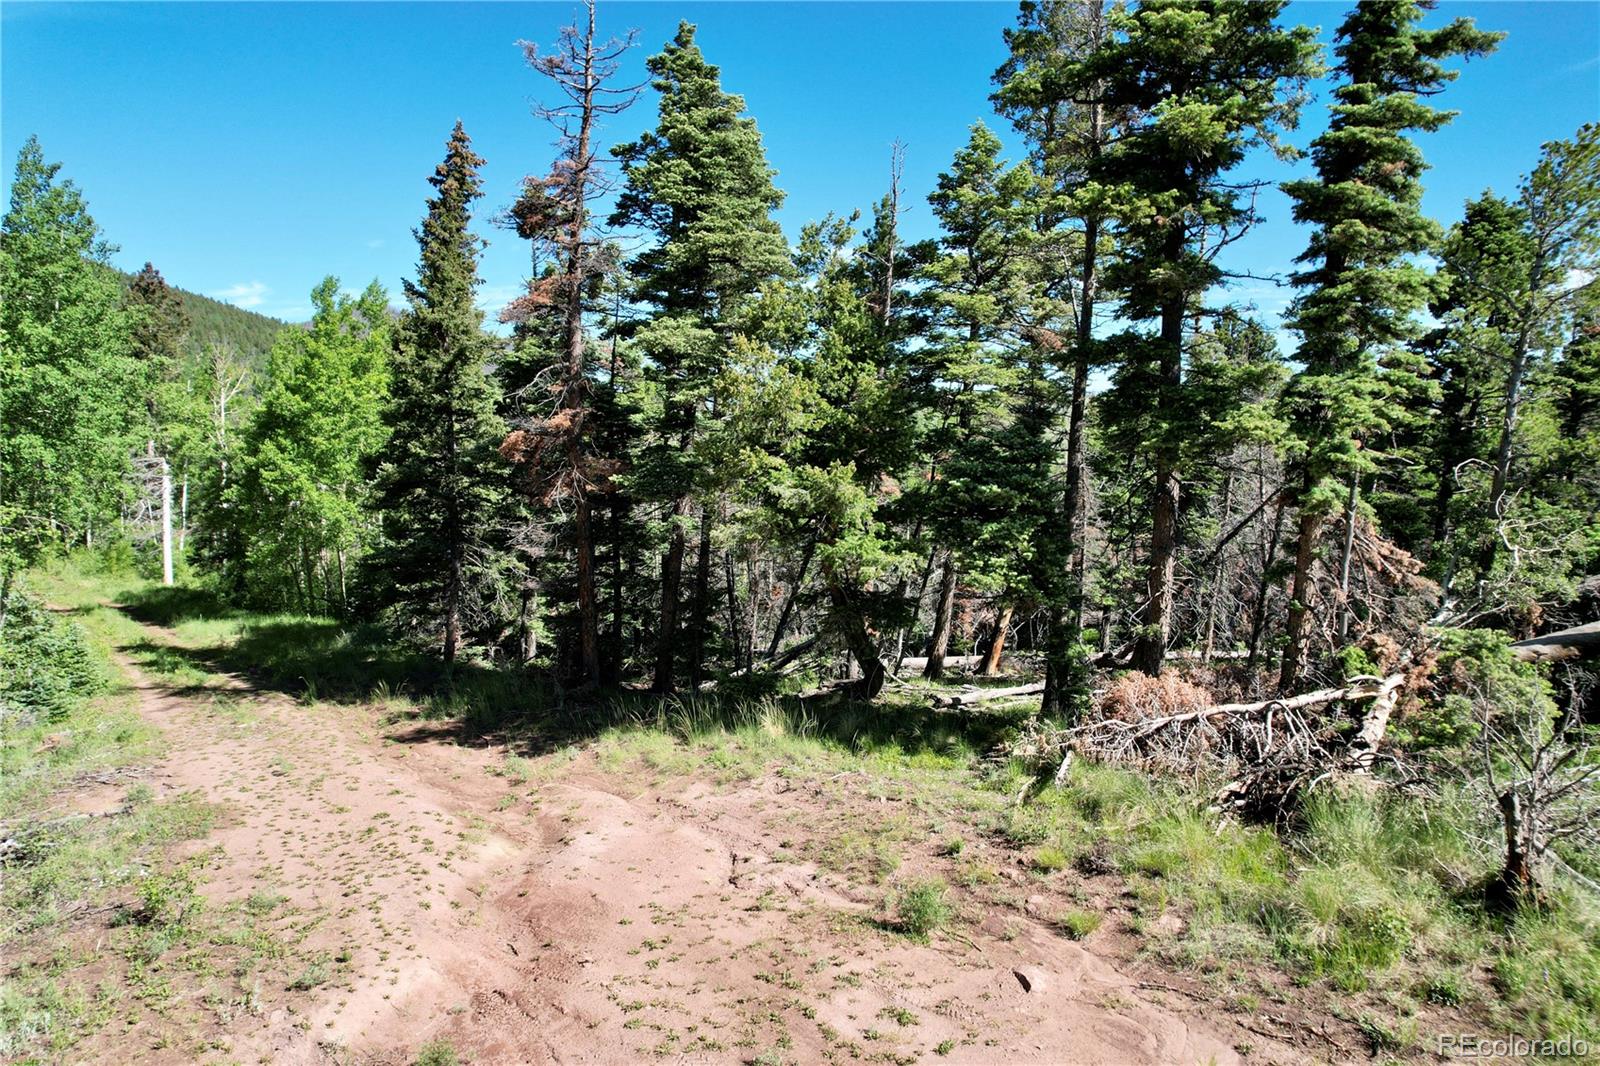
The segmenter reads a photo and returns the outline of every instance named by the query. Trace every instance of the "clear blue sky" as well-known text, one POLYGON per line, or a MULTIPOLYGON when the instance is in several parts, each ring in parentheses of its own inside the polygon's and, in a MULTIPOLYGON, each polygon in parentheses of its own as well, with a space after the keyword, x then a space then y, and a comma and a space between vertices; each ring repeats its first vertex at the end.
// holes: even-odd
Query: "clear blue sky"
MULTIPOLYGON (((355 289, 375 277, 394 294, 414 263, 413 227, 450 127, 459 116, 485 158, 485 299, 497 308, 516 288, 528 255, 512 234, 488 228, 487 215, 512 200, 520 176, 549 164, 549 133, 528 111, 545 84, 522 64, 518 38, 550 42, 574 4, 60 4, 7 2, 0 9, 0 138, 7 188, 16 151, 31 132, 82 188, 126 269, 151 259, 173 283, 296 321, 309 314, 308 290, 330 272, 355 289)), ((975 119, 983 119, 1016 143, 986 102, 1014 3, 603 3, 601 27, 642 31, 626 73, 642 80, 644 58, 670 38, 680 17, 699 23, 702 49, 723 69, 725 87, 746 97, 788 198, 780 217, 791 237, 805 220, 868 205, 885 190, 890 140, 906 141, 909 233, 928 236, 932 227, 924 197, 975 119)), ((1426 138, 1428 211, 1446 222, 1458 216, 1462 201, 1488 187, 1509 193, 1547 139, 1569 137, 1581 122, 1600 120, 1600 2, 1445 3, 1429 21, 1464 15, 1511 34, 1496 56, 1470 64, 1441 102, 1463 113, 1450 128, 1426 138)), ((1304 244, 1280 193, 1264 196, 1267 223, 1230 251, 1228 264, 1257 273, 1282 273, 1304 244)), ((648 92, 631 112, 609 122, 607 144, 627 140, 653 121, 655 102, 648 92)), ((1344 4, 1299 2, 1285 19, 1321 26, 1326 41, 1343 15, 1344 4)), ((1236 292, 1273 318, 1287 296, 1267 285, 1241 282, 1236 292)), ((1290 140, 1304 146, 1327 119, 1319 101, 1290 140)), ((1241 173, 1279 180, 1296 169, 1254 158, 1241 173)))

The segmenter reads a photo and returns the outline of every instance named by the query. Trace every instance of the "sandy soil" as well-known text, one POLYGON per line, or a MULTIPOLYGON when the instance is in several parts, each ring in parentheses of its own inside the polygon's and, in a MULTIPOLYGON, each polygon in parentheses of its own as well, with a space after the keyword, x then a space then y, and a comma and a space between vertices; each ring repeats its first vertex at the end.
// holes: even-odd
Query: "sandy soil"
MULTIPOLYGON (((310 707, 217 674, 207 688, 175 690, 131 668, 143 713, 168 734, 171 756, 145 779, 162 792, 194 790, 224 809, 222 824, 193 850, 216 849, 204 891, 217 904, 265 892, 288 898, 282 912, 302 954, 326 953, 334 978, 296 995, 264 989, 261 1006, 218 1029, 212 1061, 410 1063, 426 1040, 445 1039, 470 1063, 805 1062, 1174 1064, 1307 1061, 1307 1047, 1275 1040, 1268 1022, 1222 1013, 1200 996, 1129 971, 1025 914, 1015 922, 967 921, 921 945, 873 924, 883 888, 856 884, 797 859, 793 835, 838 817, 839 791, 797 787, 775 771, 739 783, 618 777, 582 757, 528 782, 498 774, 504 751, 456 743, 433 726, 384 726, 367 709, 310 707)), ((94 1061, 191 1061, 180 1050, 129 1049, 108 1029, 74 1051, 94 1061)))

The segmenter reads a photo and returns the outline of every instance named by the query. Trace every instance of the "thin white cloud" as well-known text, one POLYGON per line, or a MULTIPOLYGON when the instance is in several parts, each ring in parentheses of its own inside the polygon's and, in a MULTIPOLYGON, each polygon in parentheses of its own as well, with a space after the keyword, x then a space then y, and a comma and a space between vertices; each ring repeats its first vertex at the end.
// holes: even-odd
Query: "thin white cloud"
POLYGON ((377 249, 383 247, 386 242, 382 239, 373 239, 366 242, 366 247, 370 249, 377 249))
POLYGON ((486 285, 480 288, 476 300, 478 308, 487 312, 497 313, 509 303, 526 292, 526 284, 509 285, 486 285))
POLYGON ((261 305, 271 290, 266 284, 258 281, 236 284, 226 289, 209 294, 216 298, 246 309, 256 308, 261 305))

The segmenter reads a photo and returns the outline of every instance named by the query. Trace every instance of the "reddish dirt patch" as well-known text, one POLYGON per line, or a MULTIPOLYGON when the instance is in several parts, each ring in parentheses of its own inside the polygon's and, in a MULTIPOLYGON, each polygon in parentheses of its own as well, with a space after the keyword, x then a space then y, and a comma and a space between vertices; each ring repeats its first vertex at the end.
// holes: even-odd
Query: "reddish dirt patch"
MULTIPOLYGON (((444 1039, 470 1064, 815 1061, 1152 1064, 1241 1061, 1235 1045, 1254 1044, 1249 1062, 1303 1062, 1304 1053, 1181 997, 1173 999, 1027 915, 1006 926, 979 918, 921 945, 875 924, 881 890, 817 868, 788 837, 813 813, 817 827, 846 816, 826 788, 795 788, 775 772, 730 786, 676 778, 656 787, 602 773, 585 757, 542 785, 493 776, 504 751, 381 728, 368 710, 306 707, 219 675, 212 698, 136 675, 142 713, 166 731, 173 754, 149 779, 159 789, 195 791, 226 809, 224 825, 194 849, 221 848, 203 891, 218 903, 264 893, 283 896, 284 929, 295 929, 299 956, 325 958, 325 979, 299 991, 269 990, 258 1013, 242 1015, 215 1033, 216 1061, 410 1063, 425 1040, 444 1039)), ((193 1061, 185 1052, 131 1050, 104 1030, 77 1050, 97 1061, 193 1061)))

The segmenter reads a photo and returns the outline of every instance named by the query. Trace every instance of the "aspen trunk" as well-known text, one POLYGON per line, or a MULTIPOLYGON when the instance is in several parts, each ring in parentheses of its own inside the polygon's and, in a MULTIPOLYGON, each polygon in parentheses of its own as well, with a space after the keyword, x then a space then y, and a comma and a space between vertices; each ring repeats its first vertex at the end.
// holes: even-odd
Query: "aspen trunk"
POLYGON ((161 460, 161 506, 162 580, 164 586, 172 586, 174 582, 173 561, 172 496, 172 481, 168 462, 164 456, 161 460))

